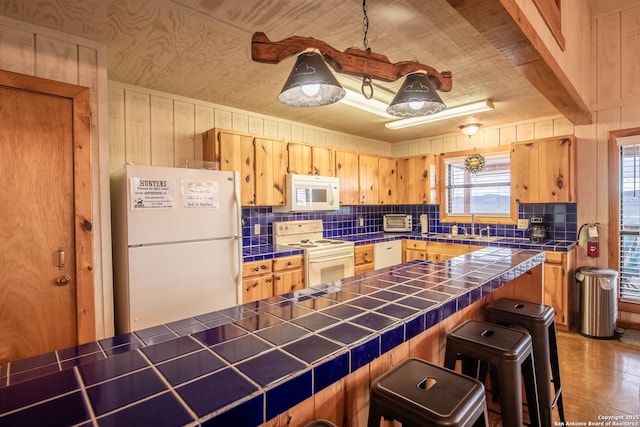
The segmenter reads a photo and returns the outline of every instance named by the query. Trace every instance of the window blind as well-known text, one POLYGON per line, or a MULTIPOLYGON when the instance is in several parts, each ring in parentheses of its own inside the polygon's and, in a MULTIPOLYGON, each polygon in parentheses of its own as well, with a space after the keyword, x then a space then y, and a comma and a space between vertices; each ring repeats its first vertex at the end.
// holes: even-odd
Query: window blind
POLYGON ((619 267, 620 277, 620 300, 640 303, 640 144, 623 144, 619 147, 620 153, 620 213, 619 223, 620 247, 620 263, 619 267))

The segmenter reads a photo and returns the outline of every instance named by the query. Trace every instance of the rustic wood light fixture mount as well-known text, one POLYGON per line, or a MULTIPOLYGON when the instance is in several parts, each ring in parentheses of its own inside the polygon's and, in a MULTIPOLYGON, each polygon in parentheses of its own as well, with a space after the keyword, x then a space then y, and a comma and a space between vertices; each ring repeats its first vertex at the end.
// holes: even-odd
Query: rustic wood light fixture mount
POLYGON ((395 81, 406 75, 417 72, 426 73, 436 89, 442 92, 449 92, 452 87, 452 76, 450 71, 439 72, 432 67, 415 61, 404 61, 392 64, 385 55, 373 52, 369 49, 365 50, 349 48, 343 52, 339 51, 323 41, 308 37, 293 36, 279 41, 271 41, 264 32, 255 32, 252 37, 252 45, 251 52, 253 61, 263 63, 276 64, 291 56, 299 54, 310 49, 316 50, 322 55, 324 60, 337 72, 361 77, 368 77, 389 82, 395 81))

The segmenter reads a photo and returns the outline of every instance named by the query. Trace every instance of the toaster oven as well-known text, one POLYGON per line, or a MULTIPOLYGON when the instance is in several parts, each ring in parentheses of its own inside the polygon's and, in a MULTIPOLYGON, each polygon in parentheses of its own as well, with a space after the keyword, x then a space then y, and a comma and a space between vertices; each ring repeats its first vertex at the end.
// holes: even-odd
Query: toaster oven
POLYGON ((404 214, 384 214, 383 217, 383 232, 412 232, 412 216, 404 214))

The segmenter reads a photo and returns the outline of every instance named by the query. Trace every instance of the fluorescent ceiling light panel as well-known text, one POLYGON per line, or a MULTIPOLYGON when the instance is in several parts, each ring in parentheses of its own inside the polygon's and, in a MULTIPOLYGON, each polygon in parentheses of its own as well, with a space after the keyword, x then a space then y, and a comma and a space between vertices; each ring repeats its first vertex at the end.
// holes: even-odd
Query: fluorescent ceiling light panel
POLYGON ((395 130, 437 121, 476 113, 493 110, 494 106, 491 100, 485 100, 483 101, 456 107, 448 108, 441 112, 427 116, 415 117, 408 118, 385 123, 385 126, 390 129, 395 130))
POLYGON ((386 113, 387 104, 384 103, 375 99, 367 99, 362 94, 346 88, 345 87, 346 94, 339 102, 349 106, 388 119, 394 118, 395 117, 386 113))

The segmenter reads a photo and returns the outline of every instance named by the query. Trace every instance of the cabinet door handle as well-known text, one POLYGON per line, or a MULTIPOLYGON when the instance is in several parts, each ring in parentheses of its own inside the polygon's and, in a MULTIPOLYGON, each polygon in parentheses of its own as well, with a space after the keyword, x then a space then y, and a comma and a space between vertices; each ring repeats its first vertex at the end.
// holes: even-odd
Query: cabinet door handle
POLYGON ((63 246, 59 246, 58 253, 58 266, 59 270, 64 270, 65 268, 65 256, 66 258, 65 251, 65 247, 63 246))

